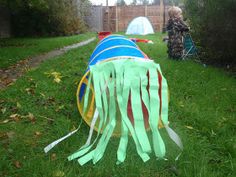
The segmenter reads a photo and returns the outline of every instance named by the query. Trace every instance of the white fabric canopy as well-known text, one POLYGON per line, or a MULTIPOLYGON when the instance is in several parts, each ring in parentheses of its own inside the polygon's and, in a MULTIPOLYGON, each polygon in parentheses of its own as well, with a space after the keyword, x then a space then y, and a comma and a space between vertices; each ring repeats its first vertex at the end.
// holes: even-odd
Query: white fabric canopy
POLYGON ((138 17, 134 19, 133 19, 128 26, 126 33, 127 34, 129 35, 130 34, 145 35, 150 34, 154 34, 154 31, 152 26, 149 20, 145 17, 138 17))

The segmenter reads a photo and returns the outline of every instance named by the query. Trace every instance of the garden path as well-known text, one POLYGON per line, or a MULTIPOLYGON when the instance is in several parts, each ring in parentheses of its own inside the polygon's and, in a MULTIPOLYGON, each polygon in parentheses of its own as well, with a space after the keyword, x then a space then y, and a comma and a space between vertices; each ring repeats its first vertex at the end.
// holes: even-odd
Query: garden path
POLYGON ((67 46, 62 48, 51 51, 47 53, 36 56, 29 59, 22 60, 15 65, 11 66, 8 68, 4 69, 0 69, 0 89, 3 89, 10 85, 14 82, 25 73, 29 70, 36 67, 44 61, 51 58, 61 55, 65 53, 70 50, 86 45, 92 42, 97 38, 93 37, 85 41, 67 46))

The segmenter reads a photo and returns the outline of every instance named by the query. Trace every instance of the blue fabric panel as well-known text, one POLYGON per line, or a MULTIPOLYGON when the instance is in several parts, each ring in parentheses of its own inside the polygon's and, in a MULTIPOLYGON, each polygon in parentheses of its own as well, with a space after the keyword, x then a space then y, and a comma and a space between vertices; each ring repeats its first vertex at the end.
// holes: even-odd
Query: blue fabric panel
POLYGON ((101 61, 105 60, 109 58, 123 56, 138 57, 143 58, 145 57, 141 51, 139 49, 135 48, 121 47, 116 47, 118 48, 113 48, 103 52, 98 55, 89 65, 93 65, 95 64, 99 61, 101 61))
POLYGON ((112 46, 125 45, 135 47, 137 47, 137 45, 133 42, 130 40, 119 38, 121 39, 108 40, 104 42, 99 46, 96 49, 93 53, 90 58, 90 60, 100 52, 107 48, 114 47, 112 46))
POLYGON ((110 35, 100 41, 99 43, 101 43, 109 39, 114 38, 127 38, 125 36, 119 35, 110 35))
POLYGON ((84 83, 83 82, 80 88, 79 95, 79 100, 81 101, 84 95, 86 87, 86 84, 84 83))

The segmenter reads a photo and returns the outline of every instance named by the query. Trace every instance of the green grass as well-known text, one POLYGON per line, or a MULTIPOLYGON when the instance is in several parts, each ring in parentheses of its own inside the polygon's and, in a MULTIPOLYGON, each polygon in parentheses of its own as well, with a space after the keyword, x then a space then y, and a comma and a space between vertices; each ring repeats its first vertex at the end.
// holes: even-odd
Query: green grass
POLYGON ((0 93, 1 102, 2 115, 0 121, 8 120, 11 114, 26 115, 30 112, 35 116, 35 120, 24 117, 17 121, 12 121, 0 125, 0 176, 53 176, 57 177, 64 176, 72 177, 76 176, 123 177, 164 177, 175 176, 175 172, 182 177, 218 177, 235 176, 236 151, 235 122, 236 84, 235 79, 227 75, 224 71, 208 67, 204 67, 191 61, 174 61, 167 58, 165 44, 161 42, 161 35, 157 34, 145 37, 155 41, 155 45, 139 44, 143 51, 161 65, 162 71, 168 82, 170 93, 170 107, 169 114, 170 126, 181 136, 184 146, 184 150, 178 162, 173 161, 179 151, 166 135, 165 130, 161 131, 167 145, 167 155, 168 161, 156 160, 153 154, 147 163, 143 163, 137 154, 133 140, 130 138, 127 153, 127 158, 123 164, 116 165, 116 155, 119 139, 112 138, 102 160, 96 165, 89 163, 81 167, 76 161, 68 162, 66 158, 85 143, 89 130, 88 126, 84 122, 78 133, 56 147, 47 154, 43 154, 43 148, 54 140, 66 134, 79 124, 81 117, 77 109, 75 95, 78 82, 81 78, 86 68, 88 59, 96 45, 96 42, 69 52, 64 55, 45 62, 37 69, 30 71, 13 85, 0 93), (57 84, 52 79, 43 73, 53 71, 59 72, 64 76, 61 83, 57 84))
POLYGON ((94 34, 92 33, 86 33, 88 34, 77 35, 66 37, 58 37, 36 38, 16 38, 4 39, 0 39, 0 68, 6 68, 14 64, 20 60, 27 59, 34 56, 51 51, 51 50, 59 48, 76 43, 80 42, 94 36, 94 34))

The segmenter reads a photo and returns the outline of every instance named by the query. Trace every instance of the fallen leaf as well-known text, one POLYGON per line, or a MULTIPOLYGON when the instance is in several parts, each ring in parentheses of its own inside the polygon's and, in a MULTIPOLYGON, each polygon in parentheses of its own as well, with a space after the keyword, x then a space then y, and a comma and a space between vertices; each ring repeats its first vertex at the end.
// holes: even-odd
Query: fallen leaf
POLYGON ((63 110, 65 106, 63 105, 60 106, 54 111, 59 112, 61 110, 63 110))
POLYGON ((73 131, 77 129, 75 125, 73 125, 73 127, 69 130, 73 131))
POLYGON ((18 114, 14 114, 10 115, 10 118, 16 122, 18 122, 20 120, 21 116, 18 114))
POLYGON ((20 103, 18 101, 17 103, 17 108, 21 108, 22 107, 20 103))
POLYGON ((4 79, 3 83, 5 83, 3 84, 7 86, 10 85, 12 82, 12 80, 8 78, 6 79, 4 79))
POLYGON ((27 117, 28 117, 31 122, 34 123, 36 122, 36 120, 35 116, 31 113, 29 113, 27 117))
POLYGON ((63 177, 65 175, 63 171, 57 170, 59 171, 55 171, 53 174, 53 177, 63 177))
POLYGON ((182 105, 181 103, 180 107, 184 107, 183 103, 182 105))
POLYGON ((28 78, 29 81, 34 81, 34 79, 32 78, 28 78))
POLYGON ((49 97, 47 100, 48 103, 54 104, 55 102, 55 98, 53 97, 49 97))
POLYGON ((211 136, 216 136, 216 134, 212 129, 211 132, 211 136))
POLYGON ((41 136, 42 133, 38 131, 37 130, 34 134, 37 136, 41 136))
POLYGON ((62 73, 57 72, 53 72, 49 73, 45 72, 44 74, 48 75, 48 77, 53 77, 54 78, 54 82, 59 83, 61 82, 61 78, 64 77, 60 74, 62 73))
POLYGON ((45 97, 45 94, 41 93, 39 94, 43 97, 45 97))
POLYGON ((5 132, 0 132, 0 138, 4 139, 8 137, 7 136, 5 132))
POLYGON ((193 130, 191 129, 195 129, 191 126, 184 126, 187 128, 193 130))
POLYGON ((51 156, 51 160, 54 161, 52 160, 56 160, 56 153, 53 153, 51 156))
POLYGON ((54 78, 54 80, 56 83, 60 83, 61 81, 61 79, 59 78, 54 78))
POLYGON ((6 134, 9 139, 10 139, 14 138, 15 134, 15 132, 13 131, 9 131, 11 132, 7 132, 6 134))
POLYGON ((14 166, 17 168, 21 168, 21 163, 18 161, 14 161, 14 166))
POLYGON ((180 107, 184 107, 184 105, 182 101, 180 101, 179 104, 180 107))
POLYGON ((6 110, 6 108, 2 108, 1 110, 2 114, 5 114, 6 110))
POLYGON ((77 81, 76 79, 74 82, 75 85, 78 85, 79 83, 78 79, 77 81))
POLYGON ((10 119, 7 119, 1 122, 0 123, 1 124, 5 124, 11 121, 10 119))
POLYGON ((30 95, 30 94, 34 95, 35 93, 34 89, 30 88, 26 88, 25 91, 28 92, 26 93, 30 95))

